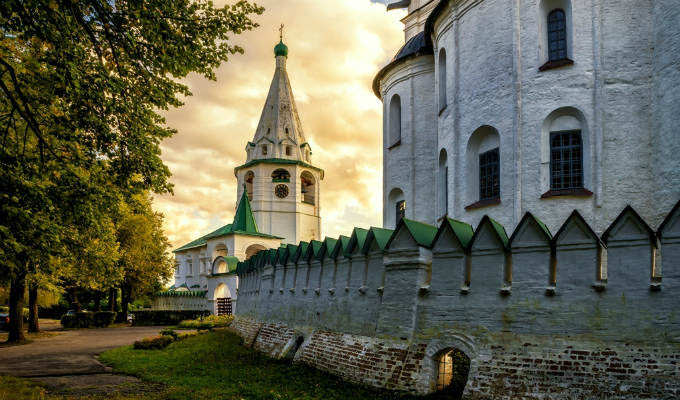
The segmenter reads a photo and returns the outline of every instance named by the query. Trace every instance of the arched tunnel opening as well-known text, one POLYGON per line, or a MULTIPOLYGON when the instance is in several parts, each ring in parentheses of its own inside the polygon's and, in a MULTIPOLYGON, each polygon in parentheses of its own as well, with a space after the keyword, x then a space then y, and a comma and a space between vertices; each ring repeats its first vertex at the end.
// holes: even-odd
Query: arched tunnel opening
POLYGON ((461 399, 467 382, 470 368, 470 359, 465 353, 455 348, 450 348, 441 352, 435 357, 436 369, 436 390, 432 395, 425 397, 428 399, 438 399, 457 400, 461 399))

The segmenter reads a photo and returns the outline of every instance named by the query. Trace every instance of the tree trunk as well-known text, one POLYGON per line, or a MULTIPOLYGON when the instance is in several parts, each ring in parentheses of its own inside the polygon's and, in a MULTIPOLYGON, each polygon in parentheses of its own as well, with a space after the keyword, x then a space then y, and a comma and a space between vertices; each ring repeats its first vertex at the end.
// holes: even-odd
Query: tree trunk
POLYGON ((39 322, 38 307, 38 291, 39 287, 37 283, 32 283, 29 288, 29 326, 28 331, 35 333, 40 332, 39 322))
POLYGON ((127 322, 128 307, 131 299, 131 287, 128 285, 123 285, 121 288, 121 312, 118 318, 119 322, 127 322))
POLYGON ((95 311, 101 311, 101 303, 102 293, 98 291, 94 293, 94 303, 95 311))
POLYGON ((72 306, 75 310, 76 312, 80 312, 81 310, 81 305, 78 298, 78 288, 72 288, 71 290, 71 294, 72 306))
POLYGON ((113 288, 109 289, 109 311, 113 312, 117 312, 118 311, 117 302, 117 296, 118 292, 117 288, 113 288))
POLYGON ((26 288, 26 276, 23 272, 12 278, 10 286, 10 296, 9 300, 10 306, 10 320, 8 342, 20 342, 25 340, 25 337, 23 327, 23 317, 24 299, 26 288))

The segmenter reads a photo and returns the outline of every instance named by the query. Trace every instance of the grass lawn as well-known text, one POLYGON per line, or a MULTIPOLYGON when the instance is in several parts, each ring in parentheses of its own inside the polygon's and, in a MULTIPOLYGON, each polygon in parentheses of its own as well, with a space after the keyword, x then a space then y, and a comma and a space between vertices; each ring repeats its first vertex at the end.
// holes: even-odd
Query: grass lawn
POLYGON ((372 391, 346 383, 337 378, 314 369, 285 361, 273 360, 242 346, 240 337, 228 331, 216 331, 174 343, 164 350, 133 350, 131 346, 111 350, 101 354, 100 359, 113 367, 115 372, 134 375, 146 381, 163 384, 166 390, 157 398, 168 399, 322 399, 326 400, 369 399, 406 399, 393 393, 372 391))

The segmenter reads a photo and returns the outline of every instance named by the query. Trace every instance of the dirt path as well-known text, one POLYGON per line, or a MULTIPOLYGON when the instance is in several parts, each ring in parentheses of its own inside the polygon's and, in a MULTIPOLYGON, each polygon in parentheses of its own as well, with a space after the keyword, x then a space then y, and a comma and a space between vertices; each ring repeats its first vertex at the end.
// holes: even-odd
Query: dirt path
POLYGON ((125 328, 90 329, 67 331, 57 336, 37 340, 26 345, 0 348, 0 374, 33 379, 42 383, 52 391, 63 392, 82 395, 108 393, 112 391, 139 392, 142 385, 146 389, 151 389, 136 378, 111 374, 111 370, 96 359, 97 355, 109 349, 129 345, 142 338, 158 334, 163 327, 123 327, 125 328))

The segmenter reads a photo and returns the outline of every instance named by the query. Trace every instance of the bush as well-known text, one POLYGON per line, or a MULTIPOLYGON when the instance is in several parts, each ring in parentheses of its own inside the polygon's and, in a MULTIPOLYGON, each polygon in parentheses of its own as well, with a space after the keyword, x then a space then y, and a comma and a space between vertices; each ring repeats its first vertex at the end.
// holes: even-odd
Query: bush
POLYGON ((104 311, 101 311, 93 313, 93 326, 103 328, 110 326, 115 321, 117 314, 116 312, 104 311))
POLYGON ((188 329, 206 330, 210 330, 217 327, 225 327, 230 325, 234 318, 233 316, 219 316, 211 315, 204 318, 195 320, 186 320, 181 322, 178 326, 179 328, 188 329))
POLYGON ((145 310, 143 311, 133 311, 134 318, 133 323, 134 326, 153 326, 176 325, 185 320, 195 319, 209 315, 209 311, 205 310, 192 310, 170 311, 149 311, 145 310))
POLYGON ((102 328, 107 327, 112 324, 115 319, 117 313, 113 312, 103 311, 101 312, 79 312, 74 315, 64 315, 61 319, 61 325, 65 328, 81 328, 100 327, 102 328))
POLYGON ((162 349, 168 346, 174 341, 173 337, 165 335, 156 336, 147 338, 135 342, 133 348, 139 350, 147 350, 162 349))
POLYGON ((165 336, 169 336, 173 338, 175 340, 177 340, 179 336, 177 332, 176 332, 172 329, 165 329, 160 332, 160 335, 165 336))

